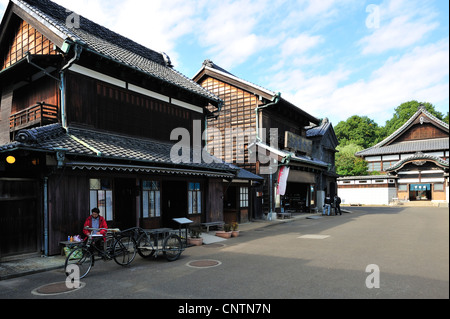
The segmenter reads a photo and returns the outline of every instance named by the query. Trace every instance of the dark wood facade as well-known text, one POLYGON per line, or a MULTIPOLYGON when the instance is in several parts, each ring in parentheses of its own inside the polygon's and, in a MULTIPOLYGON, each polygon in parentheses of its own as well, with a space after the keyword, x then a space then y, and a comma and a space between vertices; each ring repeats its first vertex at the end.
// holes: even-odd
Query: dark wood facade
MULTIPOLYGON (((323 201, 323 193, 330 185, 336 189, 336 174, 334 174, 334 157, 337 140, 335 139, 326 144, 327 140, 323 140, 323 135, 312 138, 308 137, 307 130, 320 124, 320 120, 314 117, 282 98, 276 93, 238 78, 207 59, 198 73, 192 79, 221 98, 224 102, 220 112, 215 111, 216 116, 208 121, 208 141, 212 153, 228 162, 232 163, 264 178, 263 183, 254 183, 249 196, 251 204, 237 213, 254 219, 264 217, 263 212, 279 211, 290 205, 283 205, 291 200, 287 198, 276 198, 275 192, 279 168, 285 160, 292 171, 289 183, 291 196, 303 204, 296 205, 296 209, 309 210, 313 207, 319 207, 316 193, 320 193, 319 199, 323 201), (307 153, 302 150, 289 150, 286 141, 287 132, 292 133, 300 139, 309 140, 315 148, 307 153), (263 169, 269 165, 255 158, 252 152, 258 151, 259 143, 268 146, 261 151, 272 156, 276 163, 272 176, 263 169), (271 136, 271 129, 277 129, 277 136, 271 136), (214 130, 220 132, 219 139, 215 138, 214 130), (301 160, 305 156, 306 161, 301 160)), ((236 192, 235 188, 231 188, 231 193, 236 192)), ((233 210, 239 211, 239 205, 233 210)), ((231 186, 239 188, 238 184, 231 186)), ((229 197, 236 196, 232 193, 229 197)))
POLYGON ((171 132, 176 128, 184 128, 190 135, 189 148, 193 157, 194 131, 204 132, 208 105, 214 109, 221 103, 219 99, 172 69, 167 57, 139 45, 83 18, 82 22, 83 32, 90 34, 82 41, 75 42, 70 39, 81 34, 59 34, 51 23, 64 23, 65 9, 49 1, 24 0, 29 6, 20 7, 10 2, 0 27, 1 90, 0 119, 0 260, 22 254, 45 252, 49 255, 60 254, 60 241, 82 232, 82 225, 93 207, 99 206, 110 227, 125 228, 139 226, 146 228, 179 227, 171 220, 176 217, 187 217, 195 223, 224 220, 222 179, 233 178, 236 171, 227 165, 201 162, 176 163, 170 159, 169 148, 178 141, 171 139, 171 132), (41 20, 33 19, 31 10, 35 5, 43 16, 41 20), (154 69, 146 69, 146 65, 155 65, 154 69), (113 56, 119 51, 123 54, 119 57, 113 56), (52 19, 45 19, 47 13, 52 19))

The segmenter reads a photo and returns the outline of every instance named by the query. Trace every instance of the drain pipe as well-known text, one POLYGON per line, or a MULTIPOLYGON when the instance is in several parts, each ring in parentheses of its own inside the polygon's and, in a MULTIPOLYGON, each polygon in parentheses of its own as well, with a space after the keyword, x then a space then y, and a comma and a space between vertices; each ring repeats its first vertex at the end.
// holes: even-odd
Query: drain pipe
POLYGON ((44 177, 43 201, 44 221, 44 254, 45 256, 49 256, 49 229, 48 224, 49 226, 48 220, 49 222, 48 209, 48 176, 44 177))
POLYGON ((76 43, 75 42, 74 52, 74 56, 60 71, 60 80, 61 102, 61 117, 62 127, 67 130, 67 120, 65 100, 66 100, 65 91, 65 78, 64 74, 65 70, 66 70, 71 67, 73 63, 79 59, 82 51, 82 46, 76 43))
MULTIPOLYGON (((271 103, 258 107, 255 108, 256 118, 256 142, 260 142, 262 141, 259 133, 259 110, 275 105, 280 101, 281 97, 281 93, 279 91, 273 98, 271 103)), ((269 200, 270 210, 268 213, 267 220, 272 220, 272 217, 274 213, 273 210, 273 198, 274 194, 273 181, 273 176, 274 172, 271 171, 269 182, 270 183, 269 188, 269 200)), ((272 171, 272 166, 270 166, 270 168, 272 171)))
POLYGON ((259 110, 278 104, 281 98, 281 93, 279 92, 277 93, 276 93, 271 102, 271 103, 261 106, 257 106, 255 109, 256 117, 256 142, 260 142, 262 141, 260 137, 259 130, 259 110))

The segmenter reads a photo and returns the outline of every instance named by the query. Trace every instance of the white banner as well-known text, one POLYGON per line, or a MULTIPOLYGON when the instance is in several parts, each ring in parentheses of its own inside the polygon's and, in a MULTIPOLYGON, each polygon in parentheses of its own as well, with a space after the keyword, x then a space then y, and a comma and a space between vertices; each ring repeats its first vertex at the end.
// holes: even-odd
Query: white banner
POLYGON ((285 195, 288 177, 289 175, 290 168, 286 166, 282 166, 279 171, 278 180, 277 195, 285 195))

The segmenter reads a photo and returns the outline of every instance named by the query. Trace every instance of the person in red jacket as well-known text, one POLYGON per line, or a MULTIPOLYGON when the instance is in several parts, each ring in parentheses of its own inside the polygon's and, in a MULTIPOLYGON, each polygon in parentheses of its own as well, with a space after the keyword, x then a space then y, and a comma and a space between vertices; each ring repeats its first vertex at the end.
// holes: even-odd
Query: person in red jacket
POLYGON ((86 220, 83 227, 83 233, 87 236, 91 235, 91 230, 85 229, 86 227, 93 228, 105 228, 101 230, 99 231, 93 233, 95 234, 99 234, 105 236, 107 232, 106 228, 108 228, 106 221, 101 215, 100 217, 100 212, 98 208, 92 208, 92 213, 86 220))

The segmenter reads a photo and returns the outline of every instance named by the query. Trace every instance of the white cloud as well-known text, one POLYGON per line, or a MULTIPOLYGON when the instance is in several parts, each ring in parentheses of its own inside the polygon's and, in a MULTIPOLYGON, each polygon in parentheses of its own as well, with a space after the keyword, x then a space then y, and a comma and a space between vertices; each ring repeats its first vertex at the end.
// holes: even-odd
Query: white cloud
POLYGON ((294 55, 300 55, 313 48, 323 41, 322 36, 311 36, 305 33, 303 33, 295 37, 291 37, 285 40, 281 47, 281 54, 282 58, 287 58, 294 55))
POLYGON ((232 2, 228 1, 210 1, 205 9, 206 17, 199 23, 196 35, 200 45, 206 48, 206 51, 212 59, 225 68, 237 65, 246 61, 252 55, 259 51, 275 44, 275 40, 268 37, 257 34, 256 28, 259 22, 258 17, 266 8, 268 1, 264 0, 254 1, 237 0, 232 2))
POLYGON ((368 116, 380 125, 385 125, 384 121, 392 116, 395 107, 406 101, 413 100, 425 101, 434 104, 448 100, 449 51, 448 38, 437 43, 415 48, 411 51, 400 56, 387 59, 383 65, 376 70, 366 79, 361 79, 346 85, 341 85, 351 74, 350 69, 338 69, 321 76, 309 76, 297 69, 290 72, 283 71, 278 73, 270 85, 280 88, 283 95, 304 110, 317 117, 328 117, 334 120, 334 124, 355 114, 368 116))
POLYGON ((379 6, 379 26, 368 29, 373 32, 359 41, 363 54, 379 54, 392 49, 398 49, 405 48, 418 43, 424 36, 437 28, 440 24, 432 19, 436 16, 435 12, 424 4, 420 4, 414 1, 394 0, 389 0, 379 6))

